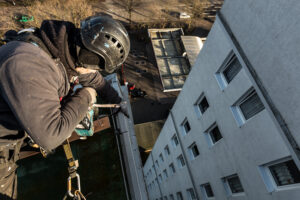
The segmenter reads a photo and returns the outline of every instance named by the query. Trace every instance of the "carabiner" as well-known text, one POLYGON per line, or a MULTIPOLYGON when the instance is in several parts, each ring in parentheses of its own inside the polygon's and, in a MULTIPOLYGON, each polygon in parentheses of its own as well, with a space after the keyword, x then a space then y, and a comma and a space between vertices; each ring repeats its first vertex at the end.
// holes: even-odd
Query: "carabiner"
MULTIPOLYGON (((67 186, 67 190, 68 194, 70 197, 74 197, 76 195, 72 194, 72 179, 70 175, 67 180, 68 180, 67 186)), ((76 173, 77 183, 77 187, 78 189, 76 190, 81 191, 80 178, 79 174, 76 173)))

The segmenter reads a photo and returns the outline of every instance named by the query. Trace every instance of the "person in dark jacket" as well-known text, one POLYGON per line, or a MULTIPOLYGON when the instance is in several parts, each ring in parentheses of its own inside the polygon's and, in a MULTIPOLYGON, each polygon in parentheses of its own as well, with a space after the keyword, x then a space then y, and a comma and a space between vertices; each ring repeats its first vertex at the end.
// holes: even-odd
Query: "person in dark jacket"
POLYGON ((83 118, 87 112, 89 106, 93 104, 96 98, 96 93, 107 102, 121 104, 120 111, 127 115, 126 105, 111 86, 102 76, 101 73, 112 73, 124 62, 129 52, 130 44, 128 35, 124 27, 118 22, 109 17, 103 16, 94 16, 82 21, 80 30, 72 22, 50 20, 44 21, 40 28, 22 31, 15 35, 14 40, 7 43, 0 48, 0 199, 17 199, 16 189, 17 183, 16 171, 19 152, 25 137, 29 137, 45 151, 50 152, 63 143, 72 133, 77 125, 83 118), (73 95, 69 95, 70 85, 76 78, 83 87, 73 95))

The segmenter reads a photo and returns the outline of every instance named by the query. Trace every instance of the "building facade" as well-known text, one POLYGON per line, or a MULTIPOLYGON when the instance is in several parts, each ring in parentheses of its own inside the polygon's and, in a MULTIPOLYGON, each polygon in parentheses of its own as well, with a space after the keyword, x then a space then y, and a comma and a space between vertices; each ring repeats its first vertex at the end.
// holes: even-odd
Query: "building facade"
POLYGON ((300 67, 300 50, 299 39, 300 26, 299 19, 300 2, 294 0, 287 2, 276 0, 249 0, 245 1, 231 0, 225 2, 186 81, 145 164, 143 170, 148 193, 150 200, 215 199, 264 200, 296 200, 300 198, 299 146, 300 142, 299 126, 300 112, 300 67))

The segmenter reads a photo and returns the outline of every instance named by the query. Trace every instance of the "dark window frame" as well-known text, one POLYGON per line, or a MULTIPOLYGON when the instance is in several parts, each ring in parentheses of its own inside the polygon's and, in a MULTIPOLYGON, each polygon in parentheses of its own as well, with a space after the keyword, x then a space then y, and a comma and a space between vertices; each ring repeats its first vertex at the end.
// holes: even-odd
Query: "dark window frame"
POLYGON ((193 157, 192 159, 194 159, 201 154, 200 153, 200 152, 196 143, 197 142, 193 142, 188 148, 189 148, 189 150, 191 153, 193 157))
POLYGON ((186 164, 182 154, 180 154, 177 158, 178 161, 180 161, 180 168, 183 168, 186 164))
POLYGON ((211 183, 206 183, 202 185, 202 187, 205 193, 205 195, 207 198, 211 198, 214 197, 214 193, 210 184, 211 183))
POLYGON ((238 175, 236 174, 229 176, 224 178, 229 189, 231 193, 231 194, 235 194, 244 193, 244 191, 245 191, 243 186, 238 175), (239 184, 240 186, 240 188, 234 188, 236 184, 239 184))
POLYGON ((284 161, 269 165, 268 168, 273 179, 277 187, 282 187, 291 185, 295 185, 300 184, 300 172, 297 167, 295 163, 292 159, 290 159, 284 161), (285 174, 285 177, 281 178, 278 176, 283 174, 277 173, 275 168, 277 167, 281 167, 285 166, 285 170, 284 171, 288 170, 288 174, 285 174), (293 180, 288 180, 287 181, 287 176, 290 175, 293 180), (291 183, 291 181, 295 182, 293 183, 291 183), (289 181, 290 183, 288 183, 289 181), (284 178, 286 179, 283 179, 284 178), (284 183, 285 182, 287 183, 284 183))
POLYGON ((228 60, 225 65, 225 66, 222 71, 222 75, 223 75, 226 82, 228 84, 234 79, 241 70, 242 68, 242 66, 239 60, 236 55, 232 52, 229 59, 228 60), (234 71, 229 71, 231 70, 236 70, 234 71), (232 74, 228 73, 231 72, 232 74))
POLYGON ((176 134, 174 134, 171 139, 174 145, 172 146, 176 145, 174 146, 177 147, 179 143, 179 142, 178 138, 176 134), (176 141, 176 142, 175 143, 175 141, 176 141))
MULTIPOLYGON (((238 103, 238 107, 242 115, 244 120, 246 121, 250 119, 265 109, 265 107, 261 100, 256 91, 253 88, 243 96, 242 100, 238 103), (253 102, 253 97, 254 97, 259 101, 259 105, 260 107, 254 112, 249 114, 249 116, 248 117, 245 110, 247 109, 243 108, 242 107, 246 105, 247 102, 248 104, 251 99, 253 102)), ((256 107, 258 107, 257 104, 256 107)))
POLYGON ((191 129, 191 126, 187 118, 185 118, 181 125, 182 127, 183 135, 185 135, 189 133, 191 129))
POLYGON ((216 123, 209 131, 208 133, 211 139, 213 145, 214 144, 215 144, 223 138, 223 137, 219 128, 216 123), (218 130, 218 132, 213 132, 216 130, 218 130))
POLYGON ((206 96, 203 95, 199 100, 197 104, 199 110, 202 116, 205 112, 206 112, 209 107, 210 107, 208 102, 206 96), (205 101, 207 105, 203 105, 204 102, 205 104, 205 101))

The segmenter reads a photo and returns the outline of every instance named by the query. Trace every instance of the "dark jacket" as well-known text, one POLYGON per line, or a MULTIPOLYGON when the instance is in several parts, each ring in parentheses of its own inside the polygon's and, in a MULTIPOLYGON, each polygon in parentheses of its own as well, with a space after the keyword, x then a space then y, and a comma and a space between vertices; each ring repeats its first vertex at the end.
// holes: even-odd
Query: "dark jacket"
POLYGON ((4 144, 17 137, 21 130, 25 130, 33 140, 43 148, 48 151, 52 150, 61 144, 64 140, 70 136, 75 127, 83 117, 87 110, 91 99, 89 93, 84 90, 80 90, 73 96, 68 97, 61 104, 60 97, 65 97, 68 93, 70 88, 67 73, 61 62, 55 61, 44 51, 37 46, 24 42, 14 41, 5 45, 0 48, 0 145, 4 144))
MULTIPOLYGON (((9 143, 13 143, 23 136, 24 129, 30 137, 46 151, 50 151, 60 145, 64 140, 70 136, 75 127, 83 118, 88 109, 91 98, 89 94, 84 90, 79 90, 74 96, 67 96, 70 89, 69 81, 72 76, 77 75, 75 69, 76 54, 75 45, 78 41, 78 29, 70 22, 51 20, 44 20, 40 28, 33 34, 27 33, 19 35, 16 40, 8 43, 0 48, 0 147, 9 143), (63 101, 59 100, 63 97, 63 101)), ((79 82, 85 87, 93 87, 102 99, 111 103, 120 103, 121 99, 116 91, 105 80, 99 72, 83 75, 79 75, 79 82)))

